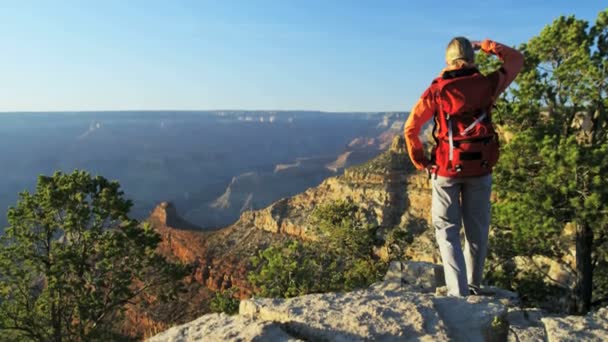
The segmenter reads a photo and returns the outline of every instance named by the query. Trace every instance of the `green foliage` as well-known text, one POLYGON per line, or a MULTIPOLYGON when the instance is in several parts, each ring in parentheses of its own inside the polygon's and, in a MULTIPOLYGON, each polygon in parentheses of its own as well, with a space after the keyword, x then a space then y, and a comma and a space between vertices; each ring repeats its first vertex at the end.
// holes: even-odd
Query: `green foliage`
POLYGON ((372 259, 371 256, 367 258, 359 259, 354 260, 352 264, 344 270, 343 280, 344 284, 343 290, 349 291, 352 290, 366 287, 375 282, 380 280, 382 276, 386 273, 387 268, 385 264, 372 259))
MULTIPOLYGON (((34 193, 22 192, 17 205, 8 210, 9 225, 0 241, 0 316, 0 334, 13 334, 17 340, 54 341, 68 340, 73 341, 119 339, 118 328, 126 305, 143 294, 183 275, 183 268, 168 263, 154 251, 161 238, 149 227, 127 217, 132 203, 124 197, 117 182, 111 182, 102 177, 92 177, 84 171, 76 171, 71 174, 55 173, 52 177, 40 176, 34 193)), ((161 300, 172 292, 162 291, 161 300)))
POLYGON ((312 214, 314 223, 318 230, 319 238, 328 249, 347 258, 361 258, 370 255, 376 226, 375 221, 371 214, 359 208, 352 202, 341 200, 333 203, 316 207, 312 214))
POLYGON ((290 241, 280 245, 271 246, 252 258, 254 270, 249 273, 249 280, 257 289, 256 294, 266 297, 293 297, 309 293, 348 290, 364 287, 378 280, 385 270, 385 265, 372 258, 373 235, 376 227, 370 215, 350 202, 338 201, 331 204, 317 207, 313 213, 313 219, 319 230, 319 240, 314 242, 290 241))
POLYGON ((408 227, 394 227, 390 229, 386 236, 386 240, 385 244, 388 248, 390 260, 400 260, 403 258, 405 249, 414 241, 415 235, 413 232, 421 229, 414 225, 422 224, 428 230, 427 221, 411 217, 408 221, 408 227))
POLYGON ((396 171, 408 171, 415 170, 406 154, 392 151, 389 149, 377 156, 366 162, 349 168, 350 171, 354 173, 359 173, 364 175, 375 174, 385 174, 396 171))
POLYGON ((240 301, 239 299, 235 298, 234 290, 217 291, 214 297, 210 303, 210 308, 212 312, 221 313, 225 313, 231 315, 238 313, 240 301))
MULTIPOLYGON (((508 246, 510 253, 502 253, 504 262, 515 255, 542 255, 559 260, 573 243, 565 240, 563 231, 569 225, 573 225, 577 232, 577 255, 588 255, 589 267, 583 267, 584 261, 579 262, 577 272, 579 281, 573 289, 574 299, 584 297, 585 279, 591 279, 589 273, 599 265, 608 234, 608 187, 603 177, 608 171, 608 141, 606 132, 608 77, 608 50, 606 40, 608 33, 608 9, 599 14, 597 22, 591 28, 588 22, 571 16, 558 18, 520 48, 525 56, 524 68, 517 78, 516 83, 498 102, 495 115, 504 121, 504 128, 515 136, 502 149, 501 158, 495 172, 495 189, 498 199, 493 208, 493 225, 504 234, 501 245, 508 246), (593 235, 591 242, 583 241, 584 231, 593 235)), ((520 290, 541 293, 535 278, 532 286, 518 285, 520 290)), ((494 61, 483 56, 479 61, 482 70, 489 69, 494 61)), ((582 298, 588 304, 579 307, 578 312, 586 311, 591 298, 582 298)), ((596 285, 606 281, 595 277, 596 285)), ((534 297, 533 293, 527 292, 528 297, 534 297)))
POLYGON ((259 272, 253 272, 249 274, 249 279, 252 284, 258 288, 258 294, 265 297, 292 297, 307 293, 318 291, 319 282, 313 275, 318 274, 322 271, 319 264, 311 256, 315 254, 309 244, 294 241, 290 241, 282 245, 272 246, 264 250, 256 257, 252 258, 253 267, 259 269, 259 272))

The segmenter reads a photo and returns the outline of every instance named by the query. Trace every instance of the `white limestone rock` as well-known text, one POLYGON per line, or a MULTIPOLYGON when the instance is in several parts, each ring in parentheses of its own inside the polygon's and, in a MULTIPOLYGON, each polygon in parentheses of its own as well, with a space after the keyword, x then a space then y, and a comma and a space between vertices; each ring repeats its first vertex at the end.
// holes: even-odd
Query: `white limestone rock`
POLYGON ((252 319, 239 316, 231 316, 223 314, 210 314, 202 316, 191 322, 179 326, 173 327, 162 333, 148 339, 148 342, 182 342, 207 341, 211 342, 220 341, 266 341, 289 342, 299 341, 283 331, 278 324, 271 322, 256 321, 252 319))
POLYGON ((506 307, 492 298, 468 298, 436 297, 432 294, 414 292, 394 282, 388 281, 372 285, 369 289, 345 293, 314 294, 290 299, 273 299, 257 298, 241 301, 240 315, 261 320, 269 320, 283 323, 289 332, 306 340, 349 341, 375 340, 380 341, 443 341, 451 339, 473 341, 483 341, 493 334, 491 324, 495 317, 505 318, 506 307))
POLYGON ((362 290, 342 294, 338 293, 315 294, 284 300, 258 298, 242 301, 240 309, 241 315, 258 319, 282 322, 297 336, 302 336, 307 340, 348 341, 379 340, 386 341, 409 340, 424 340, 428 341, 447 340, 447 329, 434 309, 434 304, 431 296, 397 290, 389 289, 377 291, 362 290))
POLYGON ((605 307, 594 313, 591 313, 585 316, 546 317, 541 319, 545 327, 547 334, 547 340, 550 342, 561 341, 559 342, 574 341, 608 341, 608 308, 605 307))
POLYGON ((546 341, 546 335, 544 327, 541 320, 544 314, 540 309, 529 309, 511 308, 507 315, 507 319, 510 325, 510 329, 508 339, 509 342, 529 341, 532 342, 542 342, 546 341))
POLYGON ((503 341, 507 339, 507 308, 514 293, 494 291, 492 296, 448 297, 431 293, 443 278, 436 265, 427 263, 405 263, 392 263, 385 281, 374 284, 367 289, 343 293, 312 294, 289 299, 254 298, 241 301, 238 317, 220 314, 206 315, 190 323, 172 328, 148 341, 294 341, 299 339, 310 341, 424 341, 503 341))
POLYGON ((459 297, 434 297, 435 308, 445 324, 448 326, 450 337, 456 341, 477 341, 481 342, 489 340, 502 340, 498 336, 506 335, 508 330, 508 324, 506 320, 507 308, 498 300, 491 297, 479 296, 470 296, 465 298, 459 297), (494 323, 496 319, 507 325, 495 327, 494 323))

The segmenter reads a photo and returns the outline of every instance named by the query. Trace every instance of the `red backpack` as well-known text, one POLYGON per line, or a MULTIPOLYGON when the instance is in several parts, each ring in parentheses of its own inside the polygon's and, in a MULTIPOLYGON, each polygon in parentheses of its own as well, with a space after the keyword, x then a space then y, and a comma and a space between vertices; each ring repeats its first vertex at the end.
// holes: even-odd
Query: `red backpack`
POLYGON ((433 153, 434 172, 438 175, 448 177, 459 177, 480 176, 492 173, 492 167, 496 164, 499 154, 498 137, 492 124, 490 110, 494 101, 493 95, 495 88, 490 80, 481 74, 475 69, 461 69, 446 72, 434 81, 430 89, 434 97, 437 108, 433 133, 436 143, 433 153))

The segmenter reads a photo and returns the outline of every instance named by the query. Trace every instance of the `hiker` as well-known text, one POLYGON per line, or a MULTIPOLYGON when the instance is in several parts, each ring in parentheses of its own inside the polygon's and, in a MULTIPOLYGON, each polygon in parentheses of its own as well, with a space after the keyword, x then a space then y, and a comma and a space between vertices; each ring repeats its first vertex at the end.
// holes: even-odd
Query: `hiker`
POLYGON ((462 36, 451 39, 446 50, 447 66, 423 94, 413 108, 405 125, 404 133, 409 155, 415 167, 420 170, 426 169, 432 180, 432 221, 440 251, 449 296, 466 296, 470 294, 478 294, 482 279, 487 247, 490 219, 490 199, 492 179, 492 168, 498 160, 498 138, 491 121, 491 109, 496 99, 509 85, 523 66, 523 56, 519 51, 488 39, 482 42, 471 42, 462 36), (486 76, 481 75, 474 63, 475 50, 481 49, 485 53, 494 54, 503 62, 502 67, 486 76), (435 120, 433 135, 436 143, 430 158, 426 157, 419 135, 422 126, 431 119, 435 120), (463 254, 460 239, 461 221, 464 225, 466 241, 463 254))

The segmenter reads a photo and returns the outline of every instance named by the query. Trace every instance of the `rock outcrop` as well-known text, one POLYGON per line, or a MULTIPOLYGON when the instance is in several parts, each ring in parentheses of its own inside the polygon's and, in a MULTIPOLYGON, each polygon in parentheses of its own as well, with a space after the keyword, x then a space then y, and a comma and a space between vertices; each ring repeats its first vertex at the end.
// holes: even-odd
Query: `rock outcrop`
POLYGON ((177 211, 173 204, 169 202, 162 202, 153 210, 147 221, 152 225, 156 232, 160 234, 161 238, 161 242, 158 248, 160 253, 174 260, 189 264, 197 261, 206 252, 206 233, 193 229, 195 226, 181 218, 177 213, 177 211))
POLYGON ((152 212, 149 218, 155 220, 162 225, 173 228, 179 230, 183 230, 200 231, 203 229, 183 219, 179 216, 175 207, 171 202, 161 202, 152 212))
POLYGON ((376 283, 366 289, 345 293, 312 294, 289 299, 254 298, 241 301, 238 315, 211 314, 203 316, 192 322, 172 328, 149 339, 153 342, 168 341, 403 341, 603 341, 608 340, 608 307, 586 316, 549 316, 537 309, 521 309, 515 293, 494 288, 486 288, 486 296, 448 297, 442 294, 441 280, 437 273, 441 266, 428 263, 396 263, 392 265, 383 282, 376 283), (437 289, 436 293, 429 292, 433 287, 437 289))
POLYGON ((591 313, 586 316, 547 317, 541 319, 544 325, 547 335, 548 342, 561 341, 608 341, 608 308, 603 308, 594 313, 591 313))
MULTIPOLYGON (((238 316, 230 317, 215 314, 204 316, 193 322, 173 328, 150 339, 149 341, 220 341, 233 340, 262 341, 272 337, 280 341, 293 340, 316 341, 360 341, 367 340, 390 341, 406 341, 410 340, 431 341, 463 340, 476 341, 506 337, 507 325, 497 325, 496 322, 505 322, 508 313, 507 302, 498 298, 477 296, 466 298, 441 297, 429 292, 419 292, 420 287, 403 283, 400 279, 410 279, 418 274, 431 275, 438 266, 429 264, 406 265, 400 276, 395 268, 392 276, 366 289, 345 293, 314 294, 288 299, 252 298, 241 302, 238 316)), ((425 278, 430 287, 438 287, 434 276, 425 278)))
POLYGON ((279 342, 288 341, 299 341, 293 338, 273 322, 266 322, 240 316, 229 316, 225 314, 208 314, 190 323, 171 328, 165 332, 161 334, 148 339, 149 342, 172 341, 180 342, 191 341, 275 341, 279 342))
POLYGON ((244 225, 234 226, 221 230, 209 232, 186 230, 180 227, 192 227, 179 216, 175 208, 171 203, 163 202, 156 207, 149 218, 148 221, 161 236, 161 242, 158 247, 158 251, 169 258, 193 266, 192 280, 203 285, 211 291, 221 291, 231 288, 235 288, 239 297, 244 298, 250 295, 252 291, 247 281, 247 271, 248 258, 253 255, 258 249, 268 245, 273 242, 282 241, 284 237, 256 229, 244 225))

